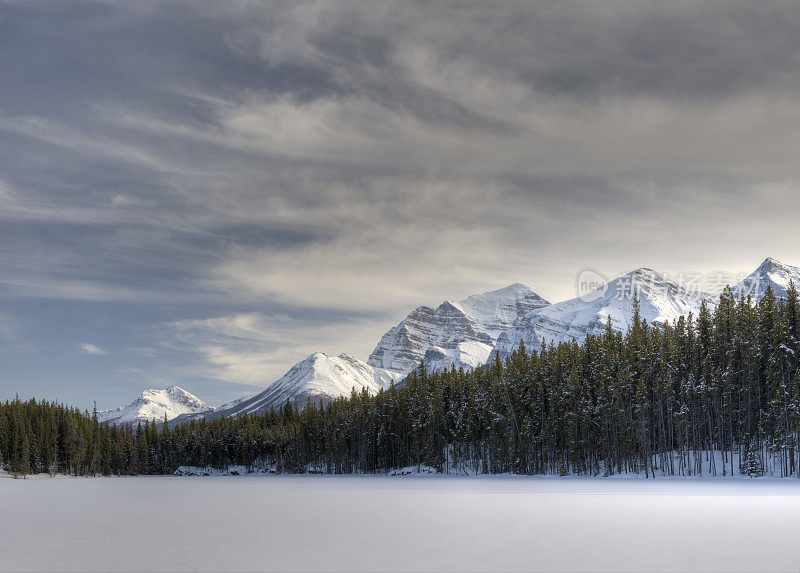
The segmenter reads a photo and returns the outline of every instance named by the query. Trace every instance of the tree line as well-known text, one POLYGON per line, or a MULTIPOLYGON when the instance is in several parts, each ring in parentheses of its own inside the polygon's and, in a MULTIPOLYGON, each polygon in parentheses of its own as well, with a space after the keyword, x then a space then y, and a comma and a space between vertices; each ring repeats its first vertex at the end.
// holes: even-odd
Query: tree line
POLYGON ((396 468, 427 465, 444 472, 605 475, 631 472, 649 476, 765 474, 800 477, 800 297, 792 284, 785 298, 777 299, 770 289, 761 300, 737 299, 727 287, 713 309, 703 304, 699 312, 656 327, 642 319, 635 301, 630 329, 623 333, 613 329, 609 320, 600 334, 590 334, 583 343, 572 342, 527 349, 523 345, 504 360, 496 359, 484 369, 428 372, 423 363, 401 383, 373 396, 364 391, 323 404, 310 403, 301 409, 291 403, 264 414, 189 421, 171 428, 168 422, 117 426, 99 423, 95 414, 44 401, 8 401, 0 405, 0 464, 13 473, 58 472, 79 475, 171 474, 180 466, 244 466, 249 470, 301 473, 382 473, 396 468))

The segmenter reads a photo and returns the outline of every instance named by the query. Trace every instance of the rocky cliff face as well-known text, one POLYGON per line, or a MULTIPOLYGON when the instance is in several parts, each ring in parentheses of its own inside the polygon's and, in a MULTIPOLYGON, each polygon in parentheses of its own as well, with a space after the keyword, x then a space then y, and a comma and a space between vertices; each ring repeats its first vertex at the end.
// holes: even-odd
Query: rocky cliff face
POLYGON ((468 342, 477 352, 476 362, 480 360, 483 348, 492 349, 493 339, 486 333, 477 331, 474 322, 459 308, 449 302, 444 302, 435 309, 428 307, 418 307, 397 325, 384 335, 370 356, 368 362, 371 366, 402 373, 409 372, 417 366, 429 350, 452 351, 457 348, 459 344, 468 342))
POLYGON ((488 358, 499 335, 507 329, 518 324, 528 312, 549 305, 547 301, 522 284, 515 284, 499 290, 471 296, 457 303, 446 301, 434 309, 429 307, 419 307, 384 335, 370 356, 368 362, 371 366, 395 372, 406 373, 413 370, 424 358, 429 369, 440 370, 454 365, 472 368, 484 364, 488 358))

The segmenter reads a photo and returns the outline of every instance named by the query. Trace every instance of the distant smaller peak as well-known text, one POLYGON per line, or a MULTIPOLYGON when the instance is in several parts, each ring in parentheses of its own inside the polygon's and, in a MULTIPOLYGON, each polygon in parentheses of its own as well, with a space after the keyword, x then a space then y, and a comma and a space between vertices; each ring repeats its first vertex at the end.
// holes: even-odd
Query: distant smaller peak
POLYGON ((188 397, 197 398, 193 394, 179 386, 175 385, 171 385, 165 389, 166 393, 172 396, 184 396, 188 397))
POLYGON ((516 295, 532 293, 533 291, 528 286, 521 283, 516 282, 511 284, 507 286, 496 290, 483 293, 484 295, 499 294, 514 294, 516 295))
POLYGON ((516 282, 509 285, 499 290, 504 291, 532 291, 527 285, 520 283, 516 282))
POLYGON ((787 265, 785 265, 776 259, 771 257, 767 257, 761 264, 758 269, 767 269, 782 268, 786 268, 787 265))
POLYGON ((445 299, 437 308, 437 310, 455 310, 459 312, 463 312, 461 308, 455 303, 451 301, 445 299))
POLYGON ((661 273, 651 268, 645 267, 640 267, 622 276, 625 277, 629 277, 633 279, 656 280, 661 281, 665 280, 665 276, 661 273))
POLYGON ((200 399, 190 392, 177 385, 171 385, 163 391, 168 395, 174 397, 194 399, 199 401, 200 399))
POLYGON ((465 300, 486 300, 495 299, 499 297, 506 298, 519 298, 525 296, 533 295, 538 296, 530 287, 521 283, 514 283, 502 288, 478 294, 471 295, 465 300))

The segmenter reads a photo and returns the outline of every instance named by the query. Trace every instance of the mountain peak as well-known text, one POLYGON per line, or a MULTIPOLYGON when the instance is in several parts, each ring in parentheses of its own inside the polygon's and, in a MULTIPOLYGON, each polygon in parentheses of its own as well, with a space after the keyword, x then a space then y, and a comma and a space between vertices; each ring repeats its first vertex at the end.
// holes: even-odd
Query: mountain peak
POLYGON ((771 257, 767 257, 761 264, 757 269, 757 271, 766 271, 783 270, 795 268, 788 265, 786 265, 775 259, 771 257))
POLYGON ((489 332, 518 323, 524 315, 533 310, 549 305, 549 302, 522 283, 514 283, 503 288, 469 296, 458 303, 465 313, 473 319, 478 325, 484 325, 489 332))
POLYGON ((655 295, 659 292, 664 293, 681 291, 683 289, 675 282, 670 280, 663 274, 653 269, 645 267, 640 267, 610 280, 605 287, 595 291, 596 296, 590 297, 590 300, 609 297, 621 299, 626 298, 633 299, 634 295, 643 296, 655 295))
POLYGON ((302 408, 309 402, 328 402, 342 396, 347 396, 354 387, 358 393, 364 389, 373 394, 400 380, 402 376, 398 373, 373 367, 345 353, 334 356, 321 352, 316 352, 296 364, 280 378, 271 384, 263 391, 251 397, 235 401, 220 408, 214 416, 233 416, 244 413, 261 413, 283 406, 288 401, 302 408))
MULTIPOLYGON (((516 295, 532 293, 533 291, 526 284, 518 283, 513 283, 505 287, 484 293, 482 295, 499 294, 516 294, 516 295)), ((482 296, 480 295, 472 295, 475 296, 482 296)))
POLYGON ((506 298, 519 298, 531 295, 539 296, 534 291, 527 286, 521 283, 513 283, 505 287, 499 289, 493 290, 478 294, 474 294, 464 299, 461 303, 472 300, 506 298))
POLYGON ((192 398, 197 399, 196 397, 186 390, 176 385, 170 385, 164 389, 164 392, 171 396, 191 397, 192 398))
POLYGON ((469 367, 482 365, 501 332, 519 323, 528 312, 549 305, 547 301, 521 283, 514 283, 500 289, 470 296, 458 302, 446 300, 434 309, 420 306, 384 335, 370 356, 368 362, 371 366, 405 374, 414 369, 424 357, 436 357, 431 364, 433 370, 451 364, 469 367))
POLYGON ((641 267, 631 271, 620 277, 617 280, 622 278, 629 277, 637 281, 647 281, 666 282, 667 278, 661 273, 651 268, 645 267, 641 267))
POLYGON ((172 385, 164 389, 153 388, 144 390, 135 400, 126 406, 114 409, 98 411, 99 421, 117 424, 145 422, 152 420, 163 421, 166 415, 167 420, 171 420, 182 414, 214 410, 204 402, 192 394, 176 385, 172 385))
POLYGON ((734 287, 733 291, 736 296, 751 296, 757 300, 763 297, 769 287, 777 297, 785 297, 790 283, 800 284, 800 268, 785 264, 771 257, 767 257, 756 270, 734 287))
POLYGON ((463 314, 463 309, 457 304, 448 300, 444 300, 436 309, 436 312, 439 312, 451 314, 455 313, 459 314, 463 314))
POLYGON ((640 317, 650 323, 662 324, 692 312, 697 313, 703 301, 714 302, 708 294, 691 292, 676 282, 670 280, 663 274, 648 267, 640 267, 610 281, 602 287, 578 297, 538 309, 526 315, 519 325, 504 332, 498 338, 496 352, 502 357, 509 355, 523 340, 528 348, 538 348, 544 340, 548 343, 568 342, 574 340, 582 341, 589 335, 603 332, 609 318, 614 329, 624 331, 629 327, 634 310, 634 301, 638 298, 640 317))

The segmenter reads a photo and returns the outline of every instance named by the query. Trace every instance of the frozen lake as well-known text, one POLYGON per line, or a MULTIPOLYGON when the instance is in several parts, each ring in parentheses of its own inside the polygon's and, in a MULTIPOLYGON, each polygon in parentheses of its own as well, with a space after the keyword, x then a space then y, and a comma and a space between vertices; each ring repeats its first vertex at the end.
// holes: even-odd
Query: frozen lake
POLYGON ((639 480, 496 478, 277 476, 273 477, 166 477, 0 480, 0 563, 5 570, 114 571, 218 571, 222 570, 363 571, 561 570, 566 571, 798 571, 800 564, 800 482, 794 480, 639 480))

